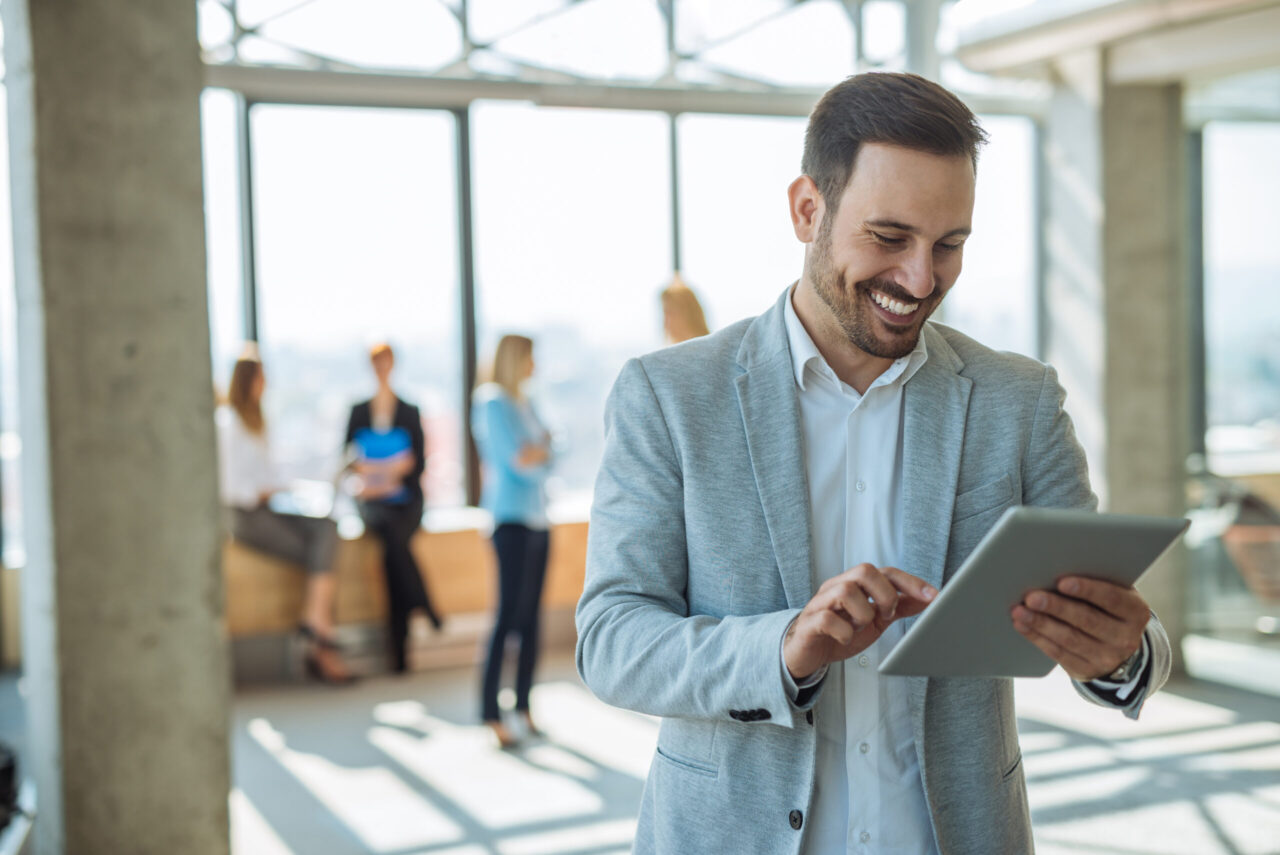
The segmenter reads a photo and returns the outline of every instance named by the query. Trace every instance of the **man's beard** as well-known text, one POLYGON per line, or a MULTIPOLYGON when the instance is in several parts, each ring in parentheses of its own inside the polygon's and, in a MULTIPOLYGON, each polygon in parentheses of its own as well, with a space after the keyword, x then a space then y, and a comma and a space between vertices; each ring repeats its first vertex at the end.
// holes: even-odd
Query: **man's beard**
POLYGON ((831 259, 831 240, 830 227, 833 217, 829 216, 824 219, 810 259, 810 279, 818 296, 829 309, 848 341, 863 351, 877 358, 896 359, 906 356, 915 349, 924 323, 941 302, 943 294, 938 287, 926 298, 918 299, 892 281, 876 278, 850 284, 843 273, 836 270, 831 259), (905 304, 920 302, 919 315, 910 326, 897 330, 884 323, 875 315, 870 294, 872 289, 905 304), (888 337, 877 336, 877 329, 886 332, 888 337))

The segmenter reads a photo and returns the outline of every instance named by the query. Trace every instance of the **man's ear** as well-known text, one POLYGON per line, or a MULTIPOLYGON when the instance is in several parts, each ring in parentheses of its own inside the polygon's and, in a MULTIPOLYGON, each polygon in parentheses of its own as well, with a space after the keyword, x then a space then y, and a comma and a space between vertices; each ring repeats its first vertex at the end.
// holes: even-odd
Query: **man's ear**
POLYGON ((806 175, 801 175, 788 187, 789 210, 795 234, 798 240, 807 244, 813 242, 817 237, 825 207, 822 197, 812 178, 806 175))

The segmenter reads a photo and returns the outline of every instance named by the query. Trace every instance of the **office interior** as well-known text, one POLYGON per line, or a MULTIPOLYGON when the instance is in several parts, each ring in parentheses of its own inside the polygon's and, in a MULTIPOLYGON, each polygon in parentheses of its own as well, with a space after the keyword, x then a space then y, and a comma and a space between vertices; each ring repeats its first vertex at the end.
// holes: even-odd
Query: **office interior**
MULTIPOLYGON (((786 219, 785 188, 797 174, 806 115, 824 89, 851 73, 913 70, 957 92, 991 134, 979 164, 974 227, 961 278, 936 317, 992 346, 1042 359, 1057 368, 1103 511, 1192 518, 1186 540, 1146 575, 1140 588, 1172 636, 1188 731, 1155 723, 1144 746, 1109 758, 1159 757, 1165 741, 1239 726, 1194 769, 1163 761, 1154 776, 1241 775, 1188 808, 1196 832, 1097 849, 1089 812, 1067 815, 1042 852, 1280 852, 1280 603, 1280 525, 1256 524, 1280 504, 1280 2, 1276 0, 563 0, 214 0, 92 4, 3 0, 4 198, 0 220, 0 739, 19 746, 20 813, 0 835, 0 852, 395 853, 624 852, 653 738, 653 723, 595 706, 572 672, 573 609, 582 586, 592 483, 603 445, 603 399, 625 359, 664 346, 658 292, 677 271, 701 296, 712 330, 763 311, 799 273, 802 252, 786 219), (545 596, 546 705, 592 724, 549 729, 574 750, 540 758, 558 783, 529 777, 532 806, 514 818, 476 809, 427 766, 492 760, 469 725, 468 686, 493 609, 494 571, 468 414, 472 387, 501 334, 526 333, 538 342, 535 392, 561 451, 551 482, 552 553, 545 596), (256 343, 270 380, 266 411, 299 501, 332 502, 339 529, 337 619, 341 642, 367 680, 346 695, 316 693, 298 669, 294 631, 303 583, 295 568, 228 540, 221 529, 212 409, 246 340, 256 343), (347 409, 372 391, 366 352, 382 339, 395 346, 400 389, 422 406, 428 442, 427 510, 414 544, 449 627, 436 635, 415 624, 412 683, 383 677, 385 595, 379 589, 378 551, 336 481, 347 409), (326 755, 325 705, 354 739, 379 738, 389 760, 341 783, 326 755), (397 821, 335 807, 333 792, 364 789, 405 807, 397 821), (276 778, 307 791, 305 806, 278 820, 246 793, 271 794, 276 778), (275 709, 301 716, 307 750, 286 747, 275 709), (406 749, 407 734, 459 744, 467 751, 406 749)), ((1080 748, 1034 725, 1057 720, 1052 691, 1029 685, 1025 751, 1080 748)))

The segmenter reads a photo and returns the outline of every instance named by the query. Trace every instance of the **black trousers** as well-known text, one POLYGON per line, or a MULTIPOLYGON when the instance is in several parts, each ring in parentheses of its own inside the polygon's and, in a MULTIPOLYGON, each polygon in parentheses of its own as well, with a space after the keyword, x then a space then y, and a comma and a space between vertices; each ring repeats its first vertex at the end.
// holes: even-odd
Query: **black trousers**
POLYGON ((360 513, 367 529, 382 542, 384 549, 384 574, 388 599, 388 624, 391 666, 396 673, 407 670, 407 645, 409 617, 414 609, 422 609, 434 626, 440 626, 440 618, 432 607, 423 576, 410 548, 411 538, 420 526, 424 502, 419 498, 403 504, 372 502, 360 502, 360 513))
POLYGON ((499 604, 483 677, 482 692, 482 716, 485 721, 499 720, 498 693, 506 643, 509 635, 518 634, 520 641, 515 690, 517 710, 527 711, 539 646, 539 610, 546 570, 549 540, 548 532, 513 523, 504 523, 495 529, 492 540, 497 556, 499 576, 499 604))

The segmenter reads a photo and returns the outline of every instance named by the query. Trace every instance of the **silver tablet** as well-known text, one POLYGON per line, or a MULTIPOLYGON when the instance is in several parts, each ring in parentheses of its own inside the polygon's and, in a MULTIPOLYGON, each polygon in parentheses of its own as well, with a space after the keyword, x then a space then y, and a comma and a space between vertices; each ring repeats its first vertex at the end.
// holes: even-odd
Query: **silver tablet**
POLYGON ((879 672, 892 675, 1014 677, 1041 677, 1050 672, 1055 663, 1014 629, 1010 611, 1032 589, 1052 589, 1064 575, 1082 575, 1131 586, 1177 539, 1189 524, 1189 520, 1031 507, 1014 507, 1005 512, 879 667, 879 672))

